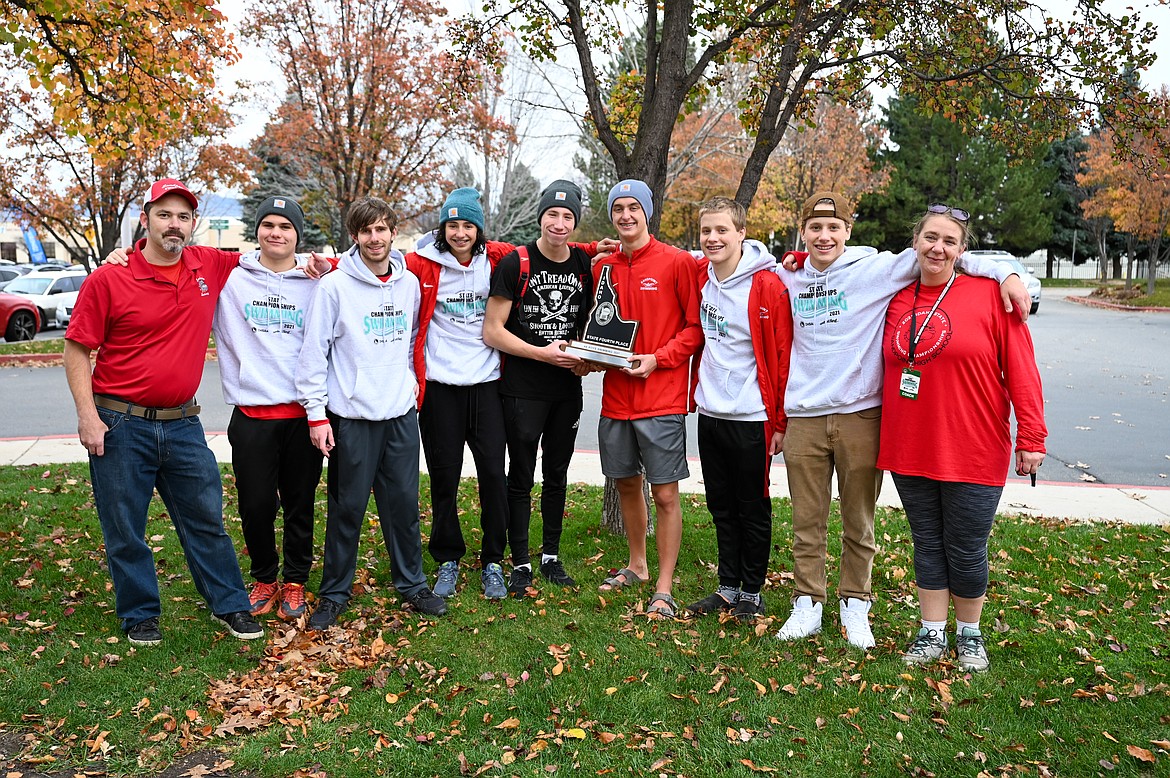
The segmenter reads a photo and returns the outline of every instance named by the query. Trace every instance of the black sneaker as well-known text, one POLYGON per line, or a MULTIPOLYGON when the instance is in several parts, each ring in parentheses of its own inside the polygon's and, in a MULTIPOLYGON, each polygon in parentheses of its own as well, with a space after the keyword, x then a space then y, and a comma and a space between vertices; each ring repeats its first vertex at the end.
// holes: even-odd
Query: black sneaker
POLYGON ((542 562, 540 566, 540 574, 547 581, 553 584, 564 587, 577 587, 576 581, 567 574, 562 563, 559 559, 553 559, 546 562, 542 562))
POLYGON ((758 616, 762 616, 765 612, 764 600, 761 594, 753 597, 741 592, 741 593, 735 604, 734 615, 735 619, 740 622, 745 623, 754 621, 758 616))
POLYGON ((508 593, 514 597, 523 597, 527 595, 527 590, 533 586, 533 574, 530 567, 518 567, 511 570, 508 586, 508 593))
POLYGON ((335 625, 339 616, 347 609, 347 603, 338 602, 327 598, 320 598, 315 609, 308 619, 308 629, 322 631, 335 625))
POLYGON ((130 627, 126 632, 127 639, 132 645, 147 646, 159 645, 162 641, 162 634, 159 628, 159 617, 150 617, 130 627))
POLYGON ((239 639, 246 640, 264 638, 264 630, 248 610, 222 615, 213 615, 214 619, 225 625, 231 635, 239 639))
POLYGON ((734 604, 730 602, 717 592, 714 592, 706 597, 698 601, 687 606, 686 610, 692 615, 696 617, 701 617, 713 613, 732 611, 734 604))
POLYGON ((448 608, 446 602, 435 594, 430 588, 425 588, 414 595, 408 597, 407 600, 411 606, 422 614, 432 616, 441 616, 447 613, 448 608))

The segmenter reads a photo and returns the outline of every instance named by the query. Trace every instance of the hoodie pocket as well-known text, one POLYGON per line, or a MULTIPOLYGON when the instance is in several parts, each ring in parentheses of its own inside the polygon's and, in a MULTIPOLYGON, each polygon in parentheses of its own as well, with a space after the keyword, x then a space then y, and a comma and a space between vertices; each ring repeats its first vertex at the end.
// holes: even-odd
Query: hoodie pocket
MULTIPOLYGON (((242 401, 246 404, 273 404, 286 401, 280 398, 295 397, 296 391, 286 368, 278 360, 262 357, 251 357, 241 360, 238 381, 242 401)), ((292 364, 295 364, 295 357, 290 357, 292 364)))
POLYGON ((872 394, 875 390, 880 391, 880 377, 868 376, 865 371, 860 348, 846 348, 837 350, 821 351, 802 354, 793 359, 794 377, 798 365, 803 364, 804 381, 798 384, 790 380, 789 385, 790 392, 799 387, 795 405, 797 410, 813 410, 834 408, 848 405, 872 394))
POLYGON ((404 364, 393 364, 358 366, 355 373, 353 386, 350 393, 350 399, 363 406, 371 408, 380 408, 390 405, 396 405, 408 396, 408 386, 414 383, 414 376, 404 364))

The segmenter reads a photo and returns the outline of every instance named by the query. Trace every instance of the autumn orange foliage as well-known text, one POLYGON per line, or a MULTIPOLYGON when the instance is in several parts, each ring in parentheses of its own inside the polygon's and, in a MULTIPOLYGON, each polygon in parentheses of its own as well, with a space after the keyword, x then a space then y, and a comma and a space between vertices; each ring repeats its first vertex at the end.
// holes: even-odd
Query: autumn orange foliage
POLYGON ((341 214, 358 198, 374 193, 393 203, 405 218, 436 205, 448 183, 443 176, 449 142, 473 139, 481 146, 485 135, 506 132, 506 126, 491 116, 479 98, 482 85, 499 76, 495 71, 456 59, 439 45, 443 36, 435 34, 446 11, 440 4, 422 0, 330 0, 290 4, 273 0, 259 0, 244 34, 251 40, 268 44, 288 84, 288 95, 265 132, 274 149, 284 157, 306 161, 325 180, 341 214))

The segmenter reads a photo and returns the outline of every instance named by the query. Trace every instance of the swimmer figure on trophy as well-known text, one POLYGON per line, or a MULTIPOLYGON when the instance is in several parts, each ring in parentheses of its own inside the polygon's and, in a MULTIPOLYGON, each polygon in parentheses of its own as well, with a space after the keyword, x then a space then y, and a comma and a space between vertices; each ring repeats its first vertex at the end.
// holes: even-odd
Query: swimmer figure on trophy
POLYGON ((641 360, 630 362, 639 322, 623 320, 619 311, 617 297, 610 276, 611 267, 607 265, 602 267, 594 298, 594 304, 580 340, 570 340, 564 348, 564 352, 603 367, 637 368, 641 360))

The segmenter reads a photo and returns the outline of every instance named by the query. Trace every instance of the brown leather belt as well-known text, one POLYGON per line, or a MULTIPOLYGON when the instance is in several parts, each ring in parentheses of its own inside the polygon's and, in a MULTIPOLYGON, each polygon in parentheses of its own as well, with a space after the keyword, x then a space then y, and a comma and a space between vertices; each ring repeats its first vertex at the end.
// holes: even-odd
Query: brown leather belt
POLYGON ((103 395, 94 395, 94 401, 96 406, 119 413, 125 413, 150 420, 166 421, 175 420, 198 415, 201 409, 194 398, 180 406, 161 408, 145 407, 103 395))

